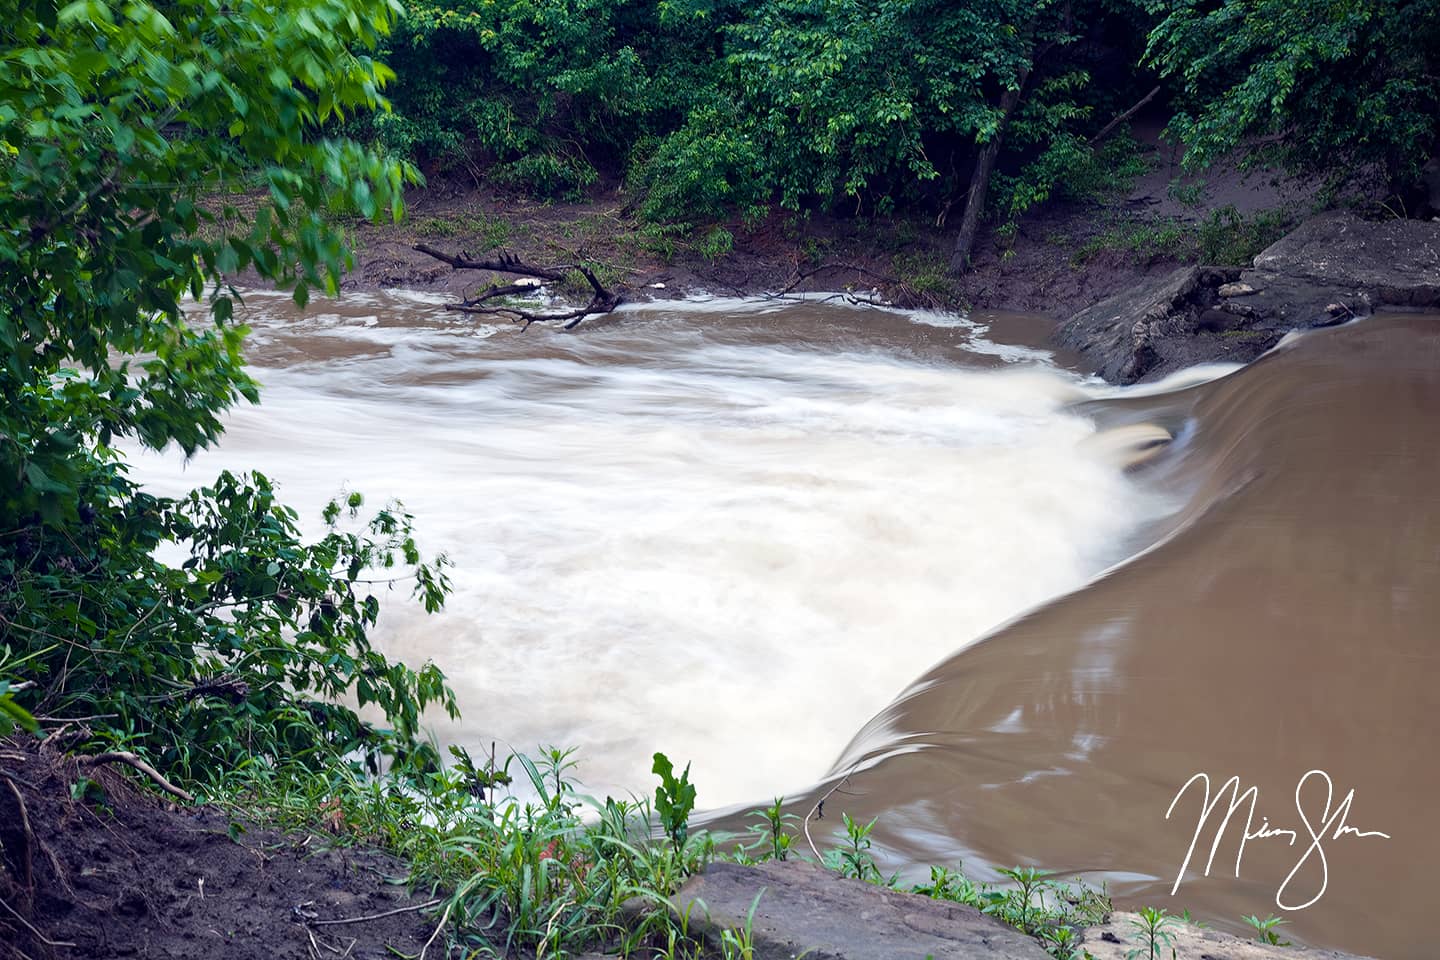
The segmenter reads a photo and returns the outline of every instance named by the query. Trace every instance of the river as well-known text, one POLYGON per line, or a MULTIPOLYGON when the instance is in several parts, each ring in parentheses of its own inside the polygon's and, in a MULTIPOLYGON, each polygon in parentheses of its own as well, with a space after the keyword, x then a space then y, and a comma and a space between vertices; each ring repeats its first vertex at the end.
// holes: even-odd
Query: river
MULTIPOLYGON (((1440 847, 1427 819, 1438 785, 1431 739, 1440 710, 1440 663, 1433 648, 1440 611, 1440 451, 1432 437, 1440 402, 1440 323, 1384 317, 1304 336, 1239 372, 1216 368, 1153 387, 1114 389, 1073 371, 1042 347, 1044 324, 1028 317, 952 317, 819 303, 717 301, 632 308, 569 332, 488 324, 444 312, 429 295, 365 294, 300 314, 276 295, 248 294, 252 360, 265 400, 233 412, 223 444, 187 463, 172 455, 138 456, 136 475, 159 492, 180 492, 226 468, 259 468, 309 517, 342 488, 401 499, 415 515, 423 548, 452 556, 456 591, 443 614, 430 618, 392 602, 377 639, 394 656, 439 662, 454 683, 465 719, 436 727, 442 740, 479 748, 576 747, 577 774, 594 793, 646 788, 654 750, 692 764, 703 807, 744 809, 783 792, 800 814, 843 777, 819 834, 846 813, 879 819, 877 850, 889 870, 959 860, 981 877, 995 864, 1030 863, 1107 880, 1123 902, 1187 908, 1224 922, 1274 912, 1281 881, 1310 844, 1296 809, 1296 784, 1310 770, 1326 771, 1339 799, 1355 789, 1346 824, 1380 836, 1341 835, 1307 858, 1280 898, 1292 907, 1327 887, 1285 930, 1308 941, 1391 958, 1431 956, 1422 933, 1433 898, 1425 879, 1440 847), (1177 791, 1197 772, 1260 788, 1255 827, 1299 828, 1295 847, 1275 835, 1250 840, 1236 878, 1236 823, 1204 878, 1214 820, 1177 894, 1169 894, 1197 826, 1198 786, 1164 817, 1177 791)), ((1299 806, 1318 822, 1324 788, 1312 775, 1299 806)))

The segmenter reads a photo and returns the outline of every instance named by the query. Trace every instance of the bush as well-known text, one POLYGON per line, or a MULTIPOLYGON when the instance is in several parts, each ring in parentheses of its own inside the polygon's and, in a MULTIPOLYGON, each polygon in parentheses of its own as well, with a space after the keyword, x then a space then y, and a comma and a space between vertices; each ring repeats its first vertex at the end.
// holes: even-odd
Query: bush
POLYGON ((661 142, 653 155, 640 166, 632 179, 632 187, 643 196, 640 208, 643 218, 655 223, 672 223, 721 219, 730 208, 752 206, 768 199, 766 167, 759 143, 740 127, 738 113, 718 104, 696 110, 683 128, 661 142))
POLYGON ((585 160, 546 152, 535 152, 509 163, 497 165, 491 173, 497 182, 516 187, 533 196, 548 199, 577 201, 583 198, 584 190, 598 180, 598 172, 585 160))
POLYGON ((16 704, 58 718, 77 718, 78 746, 123 746, 199 780, 220 780, 247 763, 302 757, 323 766, 357 756, 426 759, 418 743, 420 711, 427 705, 455 706, 438 670, 394 665, 369 645, 381 584, 408 581, 428 610, 438 607, 447 591, 442 561, 424 562, 403 509, 387 506, 357 530, 340 528, 347 515, 358 521, 358 494, 327 512, 328 534, 308 543, 264 476, 228 475, 182 498, 155 498, 128 478, 118 441, 191 453, 219 438, 224 410, 258 393, 242 366, 245 328, 233 322, 235 295, 224 279, 250 267, 305 303, 313 286, 333 291, 350 259, 334 214, 398 217, 407 167, 324 132, 341 114, 380 108, 387 71, 366 56, 390 24, 391 8, 362 0, 175 0, 159 6, 136 0, 119 11, 95 0, 59 6, 41 1, 0 31, 0 141, 6 148, 0 191, 0 251, 0 372, 0 648, 12 650, 32 689, 0 692, 11 718, 16 704), (264 191, 252 216, 212 193, 221 184, 264 191), (379 706, 387 727, 365 724, 341 699, 379 706), (210 315, 186 314, 182 299, 207 297, 210 315))
POLYGON ((1170 129, 1187 145, 1186 165, 1199 168, 1237 149, 1254 165, 1282 165, 1298 172, 1327 176, 1342 182, 1370 174, 1377 167, 1397 190, 1416 182, 1425 159, 1440 152, 1440 77, 1434 53, 1440 49, 1440 3, 1435 0, 1347 0, 1319 5, 1301 0, 1228 0, 1207 5, 1150 3, 1164 17, 1149 37, 1148 60, 1180 85, 1184 95, 1170 129))

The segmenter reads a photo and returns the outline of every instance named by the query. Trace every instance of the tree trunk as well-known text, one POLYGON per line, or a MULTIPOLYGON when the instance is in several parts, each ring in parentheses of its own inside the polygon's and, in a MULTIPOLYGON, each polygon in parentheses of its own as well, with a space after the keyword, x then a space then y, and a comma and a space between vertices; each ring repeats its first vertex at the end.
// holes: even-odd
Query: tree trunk
POLYGON ((1021 99, 1029 70, 1019 76, 1016 88, 1006 90, 1000 104, 1001 114, 994 137, 982 147, 970 180, 964 212, 949 266, 950 272, 957 276, 967 270, 985 204, 991 177, 1001 147, 1008 122, 1021 99))

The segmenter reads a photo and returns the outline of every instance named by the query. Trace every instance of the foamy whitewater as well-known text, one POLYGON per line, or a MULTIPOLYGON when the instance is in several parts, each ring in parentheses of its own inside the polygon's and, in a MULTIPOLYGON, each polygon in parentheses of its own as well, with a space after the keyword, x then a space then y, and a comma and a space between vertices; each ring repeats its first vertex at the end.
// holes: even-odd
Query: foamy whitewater
POLYGON ((703 807, 762 799, 820 777, 859 727, 929 666, 1039 602, 1076 588, 1120 557, 1125 538, 1165 507, 1087 443, 1094 425, 1065 408, 1084 393, 1081 379, 1050 367, 1045 352, 990 342, 979 322, 831 305, 653 305, 566 332, 481 324, 441 311, 432 297, 371 296, 315 306, 302 318, 280 298, 251 294, 246 314, 263 405, 235 410, 222 445, 185 463, 177 453, 137 455, 134 474, 157 492, 175 493, 209 481, 221 468, 262 470, 318 532, 320 507, 342 489, 363 491, 373 506, 395 496, 414 513, 423 549, 452 557, 454 593, 443 615, 426 617, 392 596, 376 639, 393 656, 438 662, 453 681, 465 719, 436 725, 439 739, 477 748, 578 747, 579 778, 595 793, 647 788, 653 751, 693 765, 703 807))

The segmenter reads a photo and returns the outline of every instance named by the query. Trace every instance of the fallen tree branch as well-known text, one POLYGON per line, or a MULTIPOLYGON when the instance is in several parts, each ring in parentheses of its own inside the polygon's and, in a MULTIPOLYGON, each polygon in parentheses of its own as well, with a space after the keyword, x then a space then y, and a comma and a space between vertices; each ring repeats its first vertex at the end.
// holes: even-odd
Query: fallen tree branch
POLYGON ((797 270, 793 279, 784 287, 771 296, 778 298, 792 292, 801 284, 810 278, 823 272, 840 270, 851 271, 867 276, 882 283, 903 286, 902 281, 876 272, 855 264, 831 262, 823 264, 807 271, 797 270))
POLYGON ((1092 146, 1103 140, 1117 127, 1132 117, 1155 97, 1162 88, 1158 85, 1152 89, 1139 101, 1131 107, 1116 117, 1089 140, 1088 144, 1092 146))
POLYGON ((444 309, 466 313, 508 317, 514 322, 523 322, 523 329, 536 322, 562 322, 564 329, 572 329, 589 316, 612 312, 622 301, 622 295, 605 288, 590 268, 578 263, 541 267, 526 263, 513 255, 502 253, 493 259, 477 260, 464 253, 450 254, 424 243, 418 243, 412 249, 450 265, 455 270, 479 270, 533 277, 554 282, 564 282, 572 271, 580 273, 591 288, 591 298, 584 306, 566 311, 551 313, 532 312, 512 305, 494 303, 499 298, 533 291, 531 287, 516 283, 494 283, 477 294, 455 303, 444 304, 444 309))
POLYGON ((315 926, 351 924, 371 921, 404 913, 423 910, 437 905, 442 902, 441 897, 422 903, 399 908, 376 914, 349 918, 322 920, 306 920, 307 925, 315 926))
POLYGON ((453 897, 446 905, 439 922, 434 929, 429 938, 423 946, 418 956, 418 960, 424 960, 429 948, 440 935, 448 921, 451 911, 455 904, 453 897))
POLYGON ((93 767, 108 763, 117 762, 127 765, 148 777, 166 792, 187 802, 194 802, 193 795, 171 783, 153 767, 134 753, 126 751, 113 751, 93 756, 85 756, 77 758, 80 765, 93 767))

